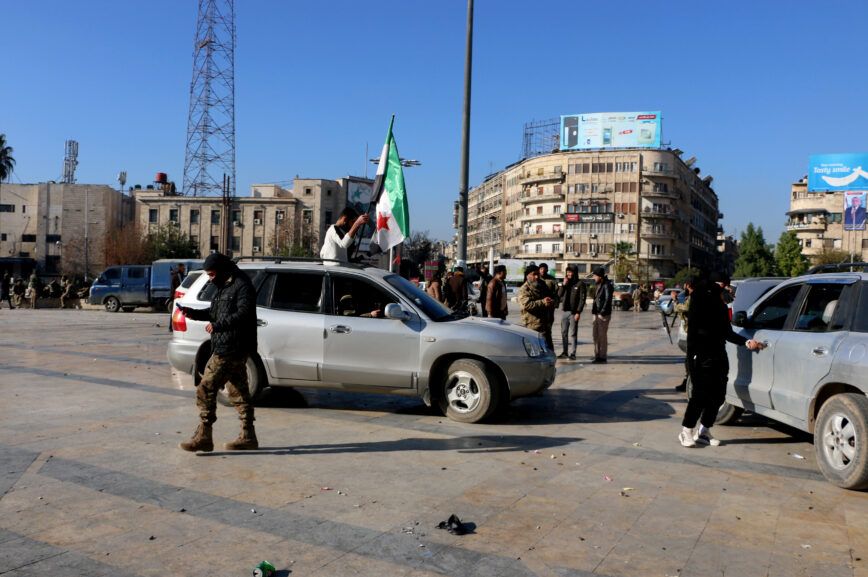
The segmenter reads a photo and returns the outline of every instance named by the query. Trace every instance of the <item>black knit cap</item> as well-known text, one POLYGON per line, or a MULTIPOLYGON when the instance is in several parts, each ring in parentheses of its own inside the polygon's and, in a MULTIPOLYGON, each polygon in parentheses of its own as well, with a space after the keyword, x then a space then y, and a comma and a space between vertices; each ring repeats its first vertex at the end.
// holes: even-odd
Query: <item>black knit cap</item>
POLYGON ((224 271, 230 268, 234 264, 230 258, 223 254, 218 252, 215 252, 208 255, 204 261, 203 266, 203 270, 210 271, 224 271))

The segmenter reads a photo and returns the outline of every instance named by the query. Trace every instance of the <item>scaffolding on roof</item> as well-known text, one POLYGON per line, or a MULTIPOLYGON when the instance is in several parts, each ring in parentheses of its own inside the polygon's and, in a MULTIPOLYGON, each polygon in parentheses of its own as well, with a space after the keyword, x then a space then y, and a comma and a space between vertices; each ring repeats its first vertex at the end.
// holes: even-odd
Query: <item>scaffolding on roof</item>
POLYGON ((522 151, 520 160, 551 153, 558 150, 560 145, 560 118, 554 118, 550 119, 524 123, 523 136, 522 151))

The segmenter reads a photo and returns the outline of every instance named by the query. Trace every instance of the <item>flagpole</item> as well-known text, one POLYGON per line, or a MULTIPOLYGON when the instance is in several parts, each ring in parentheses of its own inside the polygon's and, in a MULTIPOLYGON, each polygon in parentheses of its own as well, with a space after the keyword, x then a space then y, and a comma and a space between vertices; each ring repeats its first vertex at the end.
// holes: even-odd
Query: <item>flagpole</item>
POLYGON ((390 273, 395 272, 393 271, 394 257, 394 247, 389 248, 389 269, 388 269, 390 273))

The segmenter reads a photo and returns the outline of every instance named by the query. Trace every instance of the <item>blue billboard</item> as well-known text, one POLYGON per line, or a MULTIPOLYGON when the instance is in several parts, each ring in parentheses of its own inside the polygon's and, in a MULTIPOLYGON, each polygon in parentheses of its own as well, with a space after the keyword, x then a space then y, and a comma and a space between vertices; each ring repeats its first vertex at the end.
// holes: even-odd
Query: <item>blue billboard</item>
POLYGON ((644 112, 622 112, 596 113, 561 116, 560 150, 604 149, 611 148, 659 148, 661 140, 662 116, 660 111, 646 111, 644 112))
POLYGON ((847 153, 843 154, 834 154, 812 155, 810 159, 808 178, 808 191, 815 192, 857 190, 868 190, 868 153, 847 153))

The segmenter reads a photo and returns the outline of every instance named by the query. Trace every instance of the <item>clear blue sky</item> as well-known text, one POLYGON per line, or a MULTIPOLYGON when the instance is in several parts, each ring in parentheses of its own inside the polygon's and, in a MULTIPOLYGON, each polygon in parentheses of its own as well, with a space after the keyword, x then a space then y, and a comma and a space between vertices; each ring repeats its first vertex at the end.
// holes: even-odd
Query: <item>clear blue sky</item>
MULTIPOLYGON (((727 233, 741 232, 750 221, 763 227, 767 240, 775 242, 783 228, 790 183, 806 173, 809 154, 867 150, 868 40, 859 27, 868 20, 868 2, 799 0, 582 2, 570 0, 476 0, 470 185, 519 158, 523 122, 577 112, 663 110, 663 139, 697 158, 704 174, 714 175, 727 233)), ((451 238, 452 203, 458 192, 466 5, 464 0, 331 0, 324 2, 246 0, 237 2, 236 108, 238 190, 245 195, 251 183, 287 181, 296 176, 332 178, 363 174, 366 143, 375 157, 382 144, 390 115, 396 113, 395 136, 402 156, 421 160, 424 166, 406 170, 413 228, 440 238, 451 238)), ((0 46, 4 55, 0 85, 0 130, 15 149, 15 183, 60 179, 65 138, 80 141, 78 182, 114 184, 118 170, 127 170, 130 184, 148 184, 160 170, 181 184, 197 1, 31 0, 1 3, 0 46)))

